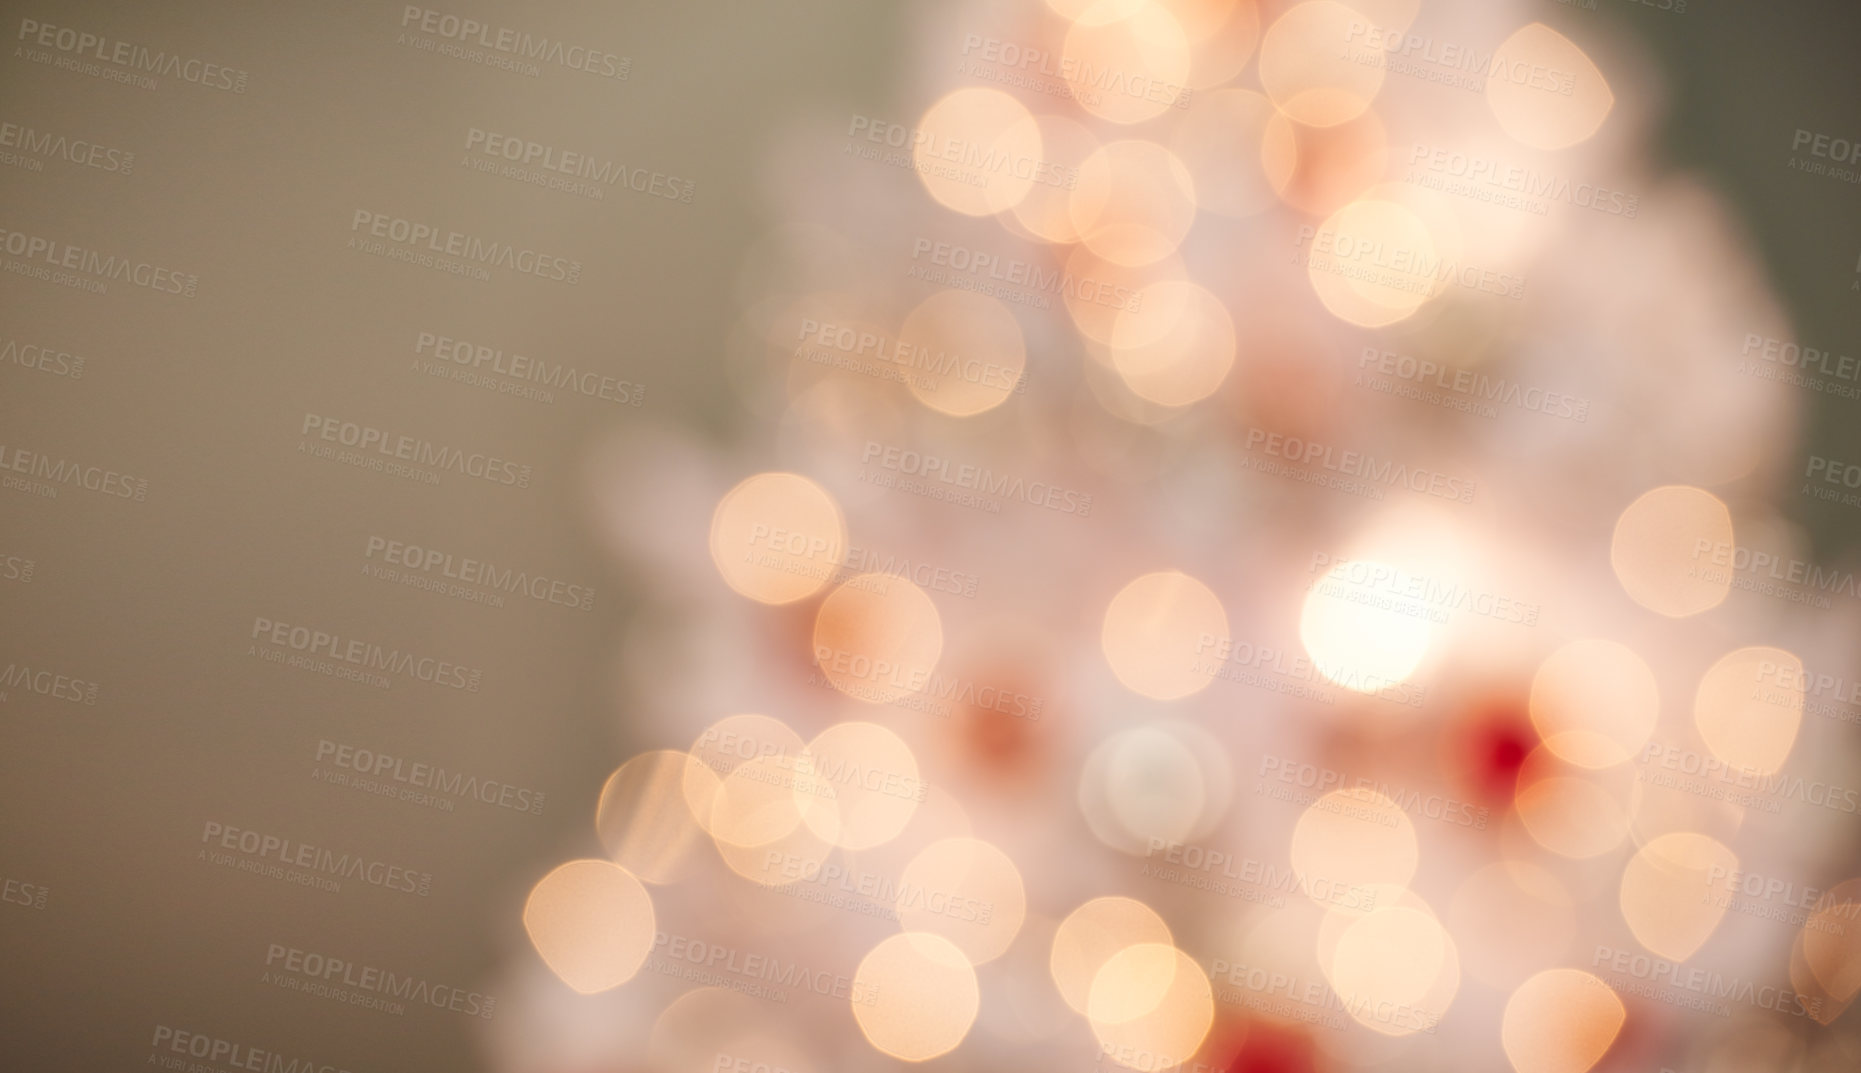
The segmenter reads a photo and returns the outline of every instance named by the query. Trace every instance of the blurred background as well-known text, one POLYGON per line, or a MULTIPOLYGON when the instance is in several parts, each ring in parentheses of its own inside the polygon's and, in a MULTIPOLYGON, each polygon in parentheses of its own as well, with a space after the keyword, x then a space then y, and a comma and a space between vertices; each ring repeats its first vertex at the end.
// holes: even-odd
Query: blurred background
POLYGON ((1857 646, 1861 243, 1854 10, 1840 3, 1131 0, 693 7, 336 5, 297 10, 200 3, 15 5, 1 107, 0 582, 7 611, 0 680, 3 1045, 21 1068, 640 1070, 950 1069, 1707 1071, 1855 1069, 1861 981, 1857 646))

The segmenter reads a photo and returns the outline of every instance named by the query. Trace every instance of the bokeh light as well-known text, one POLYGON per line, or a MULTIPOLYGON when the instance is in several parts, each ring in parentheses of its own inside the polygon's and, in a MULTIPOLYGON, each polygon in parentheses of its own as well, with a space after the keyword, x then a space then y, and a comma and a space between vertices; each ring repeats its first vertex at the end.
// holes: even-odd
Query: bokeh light
POLYGON ((1616 525, 1609 558, 1621 585, 1638 604, 1670 617, 1682 617, 1706 611, 1723 603, 1730 590, 1731 576, 1706 570, 1702 552, 1732 547, 1734 535, 1731 516, 1724 503, 1707 491, 1689 486, 1672 485, 1655 488, 1641 495, 1624 510, 1616 525))
POLYGON ((1659 715, 1660 698, 1653 674, 1644 661, 1625 645, 1604 639, 1582 639, 1566 644, 1544 659, 1533 680, 1530 699, 1530 715, 1546 749, 1568 762, 1591 770, 1627 762, 1651 735, 1659 715))
POLYGON ((1619 895, 1622 914, 1639 943, 1657 955, 1675 961, 1685 961, 1708 939, 1725 914, 1726 902, 1716 895, 1719 880, 1738 872, 1738 859, 1726 846, 1703 834, 1676 831, 1654 839, 1641 847, 1625 867, 1619 895))
POLYGON ((1405 886, 1414 874, 1420 857, 1413 822, 1391 799, 1365 786, 1332 791, 1305 809, 1292 832, 1291 861, 1306 894, 1321 904, 1348 906, 1356 902, 1354 890, 1378 884, 1405 886))
POLYGON ((537 953, 562 982, 579 993, 589 994, 617 987, 634 977, 651 949, 655 934, 655 913, 650 895, 635 876, 612 862, 584 859, 559 865, 536 883, 524 905, 523 924, 537 953))
POLYGON ((1143 944, 1170 945, 1173 941, 1167 924, 1152 908, 1134 899, 1118 896, 1105 896, 1091 899, 1074 910, 1055 928, 1049 962, 1051 978, 1067 1005, 1082 1015, 1088 1014, 1091 988, 1104 964, 1123 949, 1143 944))
POLYGON ((1516 1073, 1588 1073, 1611 1047, 1626 1020, 1626 1010, 1620 998, 1599 978, 1577 969, 1555 968, 1538 973, 1517 987, 1508 998, 1501 1024, 1501 1038, 1508 1059, 1516 1073))
POLYGON ((1764 776, 1778 771, 1789 757, 1800 727, 1804 702, 1802 683, 1804 675, 1802 662, 1790 652, 1769 646, 1754 646, 1734 650, 1721 657, 1701 676, 1694 703, 1694 723, 1711 752, 1738 771, 1764 776))
POLYGON ((812 481, 793 473, 765 473, 743 480, 721 499, 713 516, 710 531, 711 558, 727 584, 738 593, 763 603, 786 604, 814 594, 830 581, 845 549, 847 534, 841 510, 830 495, 812 481))
POLYGON ((1347 203, 1310 234, 1309 253, 1304 257, 1311 286, 1325 308, 1342 321, 1366 328, 1385 327, 1410 317, 1441 289, 1435 271, 1447 262, 1426 222, 1412 209, 1392 201, 1368 198, 1347 203))
POLYGON ((1404 1036, 1432 1030, 1439 1023, 1458 992, 1460 979, 1459 953, 1451 937, 1425 905, 1403 904, 1379 907, 1352 919, 1343 927, 1325 964, 1327 975, 1346 1012, 1360 1025, 1387 1036, 1404 1036))
POLYGON ((974 968, 959 948, 940 935, 905 931, 881 941, 861 960, 853 978, 853 986, 866 1001, 854 1001, 851 1006, 858 1027, 875 1049, 895 1058, 912 1062, 926 1061, 954 1050, 969 1032, 980 1008, 980 992, 974 968))
POLYGON ((1213 652, 1228 639, 1228 618, 1218 598, 1200 581, 1176 570, 1145 574, 1129 582, 1114 596, 1104 614, 1101 636, 1101 650, 1119 681, 1136 693, 1161 700, 1176 699, 1206 688, 1212 678, 1213 652))
POLYGON ((944 646, 942 620, 930 596, 911 581, 876 572, 853 577, 833 590, 820 606, 813 631, 814 653, 822 675, 835 689, 856 700, 877 704, 893 701, 928 687, 944 646))
POLYGON ((927 191, 942 206, 963 215, 985 216, 1014 207, 1038 181, 1051 179, 1043 153, 1040 129, 1029 110, 1013 97, 999 90, 972 87, 953 91, 933 104, 919 120, 912 148, 915 171, 927 191))
POLYGON ((912 819, 927 790, 910 746, 891 729, 868 722, 841 722, 826 729, 809 742, 798 767, 793 792, 802 819, 815 834, 849 850, 868 849, 893 840, 912 819))
POLYGON ((1122 949, 1106 960, 1095 975, 1087 998, 1087 1016, 1107 1058, 1118 1065, 1143 1071, 1167 1069, 1193 1057, 1209 1032, 1214 1016, 1212 989, 1204 972, 1188 954, 1165 943, 1137 943, 1122 949))
POLYGON ((1280 110, 1294 120, 1312 126, 1330 126, 1352 119, 1368 108, 1383 86, 1385 72, 1378 55, 1363 45, 1350 43, 1362 37, 1366 21, 1362 12, 1330 0, 1312 0, 1289 7, 1266 31, 1260 45, 1259 77, 1267 93, 1280 110))
POLYGON ((1486 101, 1505 132, 1525 145, 1547 150, 1562 149, 1589 138, 1610 115, 1616 98, 1600 71, 1580 47, 1543 23, 1530 23, 1502 42, 1493 55, 1486 84, 1486 101))
POLYGON ((1409 608, 1379 598, 1376 580, 1394 572, 1394 568, 1371 560, 1355 560, 1334 565, 1305 597, 1300 620, 1300 637, 1318 672, 1331 682, 1359 692, 1371 693, 1389 688, 1409 678, 1426 655, 1433 632, 1429 622, 1409 608))
POLYGON ((1176 252, 1194 222, 1197 209, 1195 185, 1189 169, 1162 145, 1147 140, 1120 140, 1102 145, 1081 164, 1070 204, 1072 222, 1083 243, 1098 256, 1120 266, 1142 266, 1154 263, 1176 252))
POLYGON ((1019 932, 1026 915, 1026 894, 1018 867, 1000 848, 974 838, 957 838, 938 841, 922 849, 906 867, 900 877, 895 908, 901 925, 908 931, 940 935, 951 942, 975 966, 1002 956, 1019 932))
POLYGON ((1079 93, 1075 99, 1084 110, 1112 123, 1133 124, 1152 119, 1172 107, 1187 90, 1191 68, 1190 40, 1168 5, 1161 3, 1125 4, 1123 0, 1106 0, 1069 28, 1063 45, 1062 60, 1089 77, 1090 71, 1116 72, 1120 77, 1104 80, 1103 86, 1079 93))
MULTIPOLYGON (((675 750, 656 750, 634 756, 608 777, 598 798, 595 820, 597 834, 613 860, 634 875, 652 884, 666 884, 678 878, 692 851, 704 834, 685 797, 687 768, 701 763, 689 754, 675 750)), ((700 796, 708 803, 710 794, 700 791, 700 796)))
POLYGON ((1020 327, 1008 309, 993 298, 965 291, 948 291, 928 297, 908 314, 898 332, 900 352, 911 354, 907 383, 914 396, 931 409, 954 416, 967 417, 998 407, 1018 389, 1026 366, 1026 351, 1020 327))

